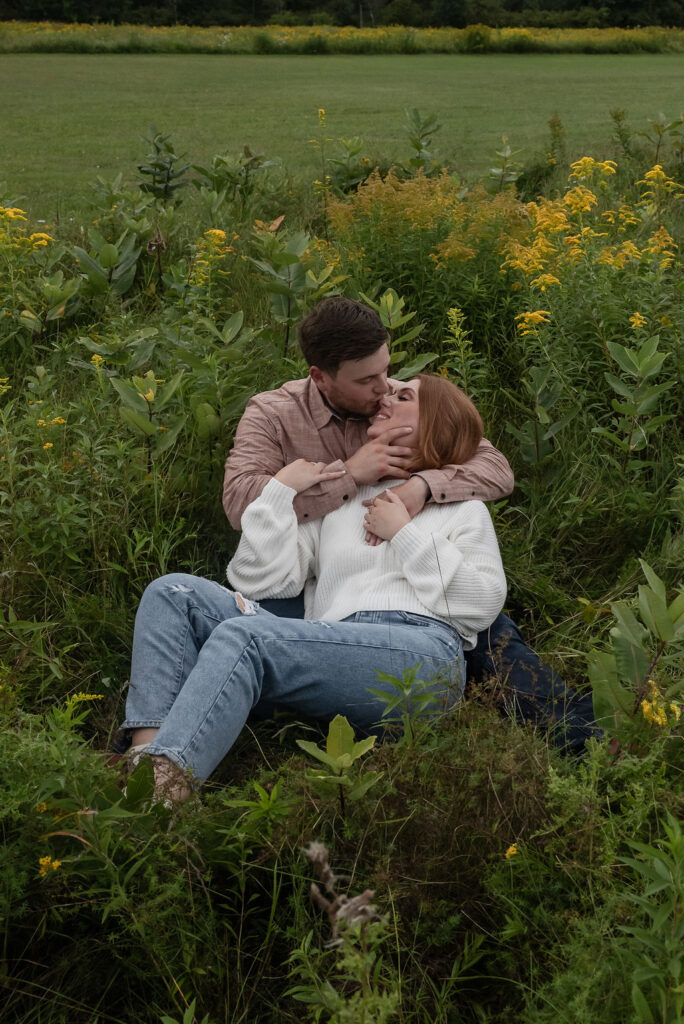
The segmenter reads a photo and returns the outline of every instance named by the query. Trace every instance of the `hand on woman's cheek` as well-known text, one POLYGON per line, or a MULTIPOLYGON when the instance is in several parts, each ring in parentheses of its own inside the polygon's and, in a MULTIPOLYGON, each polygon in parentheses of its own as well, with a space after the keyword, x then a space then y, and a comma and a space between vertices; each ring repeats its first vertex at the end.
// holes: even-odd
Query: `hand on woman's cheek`
POLYGON ((364 525, 367 531, 384 540, 391 540, 395 534, 411 521, 408 510, 401 500, 389 489, 375 499, 375 504, 369 507, 364 518, 364 525))

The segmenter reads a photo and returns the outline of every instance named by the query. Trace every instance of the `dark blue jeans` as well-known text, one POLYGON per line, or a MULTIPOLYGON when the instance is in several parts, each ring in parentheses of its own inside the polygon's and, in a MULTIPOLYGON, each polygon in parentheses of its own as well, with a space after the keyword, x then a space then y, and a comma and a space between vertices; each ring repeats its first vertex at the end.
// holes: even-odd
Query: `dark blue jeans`
MULTIPOLYGON (((465 652, 467 682, 478 685, 495 679, 500 685, 505 712, 517 720, 532 723, 550 730, 554 742, 568 753, 582 753, 586 739, 592 736, 600 737, 601 733, 594 720, 591 694, 578 695, 526 645, 519 629, 511 619, 501 613, 489 629, 479 634, 476 649, 465 652)), ((274 614, 292 618, 302 618, 304 613, 303 598, 302 594, 297 598, 264 600, 259 605, 274 614)))

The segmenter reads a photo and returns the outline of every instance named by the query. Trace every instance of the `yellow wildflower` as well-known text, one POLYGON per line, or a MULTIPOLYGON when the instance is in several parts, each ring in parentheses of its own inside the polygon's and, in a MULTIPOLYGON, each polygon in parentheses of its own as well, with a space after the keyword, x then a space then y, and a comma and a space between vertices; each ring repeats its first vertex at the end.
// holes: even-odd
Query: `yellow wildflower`
POLYGON ((634 312, 629 319, 630 326, 635 330, 645 326, 647 323, 647 319, 643 315, 638 312, 634 312))
POLYGON ((324 128, 326 124, 325 119, 326 111, 322 108, 318 108, 318 116, 320 127, 324 128))
POLYGON ((646 173, 644 178, 636 183, 651 186, 642 192, 641 199, 654 199, 660 195, 668 194, 673 195, 677 198, 681 198, 684 194, 684 188, 676 181, 665 173, 661 165, 656 164, 653 168, 646 173))
POLYGON ((102 700, 104 695, 100 694, 93 694, 82 692, 80 692, 70 698, 70 703, 75 704, 87 701, 102 700))
POLYGON ((546 273, 548 274, 543 274, 530 281, 530 287, 538 287, 543 293, 550 287, 554 285, 560 286, 560 280, 553 275, 546 273))
POLYGON ((674 325, 672 320, 668 315, 664 315, 660 317, 659 321, 662 326, 666 328, 670 328, 674 325))
POLYGON ((98 353, 94 353, 91 357, 90 362, 99 370, 101 366, 102 366, 104 362, 104 358, 100 355, 98 353))
POLYGON ((4 394, 11 389, 11 385, 8 382, 10 378, 5 376, 4 378, 0 377, 0 394, 4 394))
POLYGON ((210 229, 203 233, 208 238, 212 240, 221 241, 225 241, 226 237, 226 231, 219 229, 210 229))
POLYGON ((56 424, 63 425, 67 422, 65 418, 59 416, 54 418, 51 422, 52 424, 56 424))
POLYGON ((62 862, 60 860, 54 859, 49 855, 39 858, 39 872, 41 877, 46 877, 50 871, 55 871, 60 867, 62 862))
POLYGON ((596 177, 605 177, 616 173, 617 164, 613 160, 597 161, 590 157, 586 156, 578 160, 571 164, 571 173, 570 178, 581 181, 586 180, 590 180, 596 177))
POLYGON ((45 801, 43 801, 36 806, 35 811, 38 813, 44 813, 48 810, 47 805, 45 801))
POLYGON ((564 197, 563 202, 571 211, 576 214, 590 211, 592 207, 597 205, 597 197, 592 191, 583 186, 576 186, 568 191, 564 197))
POLYGON ((522 336, 536 333, 536 328, 541 325, 550 323, 548 319, 551 315, 550 311, 542 310, 524 312, 515 317, 517 322, 517 327, 522 336))
POLYGON ((24 211, 18 208, 12 208, 0 206, 0 217, 1 217, 7 220, 27 220, 27 217, 24 211))
POLYGON ((681 706, 675 702, 665 702, 664 696, 653 679, 649 679, 648 684, 650 692, 650 699, 643 699, 640 706, 644 717, 648 723, 664 728, 669 724, 676 724, 681 715, 681 706), (671 723, 668 715, 668 711, 672 718, 671 723))
POLYGON ((53 447, 53 443, 49 442, 45 444, 44 443, 43 448, 44 450, 49 449, 50 449, 53 447))
POLYGON ((48 234, 41 232, 30 234, 29 241, 33 243, 34 248, 47 246, 49 241, 54 241, 54 238, 48 234))
POLYGON ((140 397, 144 398, 146 402, 151 403, 153 402, 155 397, 154 391, 151 387, 146 393, 137 392, 140 396, 140 397))
POLYGON ((505 859, 510 860, 518 854, 518 849, 517 844, 514 843, 508 847, 505 853, 505 859))

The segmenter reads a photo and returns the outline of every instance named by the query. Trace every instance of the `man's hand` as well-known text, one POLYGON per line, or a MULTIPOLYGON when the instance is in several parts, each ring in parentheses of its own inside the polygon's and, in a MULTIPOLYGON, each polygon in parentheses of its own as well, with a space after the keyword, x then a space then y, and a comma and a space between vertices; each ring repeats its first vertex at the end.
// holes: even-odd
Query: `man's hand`
POLYGON ((302 459, 298 459, 284 467, 275 475, 275 479, 299 493, 318 483, 338 478, 345 475, 343 470, 331 470, 326 468, 326 464, 322 462, 314 463, 302 459))
POLYGON ((367 531, 374 536, 383 540, 391 540, 395 534, 412 520, 406 507, 394 490, 388 490, 376 498, 367 510, 364 520, 364 525, 367 531))
POLYGON ((406 479, 411 475, 408 468, 411 458, 417 453, 415 449, 397 444, 401 437, 412 432, 412 427, 392 427, 372 441, 367 442, 345 462, 346 469, 357 484, 374 483, 387 476, 406 479))
MULTIPOLYGON (((387 495, 392 494, 400 498, 412 520, 423 508, 429 496, 429 488, 426 482, 419 476, 412 476, 408 481, 384 492, 376 500, 387 500, 387 495)), ((376 546, 382 542, 382 538, 366 531, 365 541, 372 546, 376 546)), ((369 507, 373 505, 376 499, 368 499, 363 502, 364 506, 369 507)))

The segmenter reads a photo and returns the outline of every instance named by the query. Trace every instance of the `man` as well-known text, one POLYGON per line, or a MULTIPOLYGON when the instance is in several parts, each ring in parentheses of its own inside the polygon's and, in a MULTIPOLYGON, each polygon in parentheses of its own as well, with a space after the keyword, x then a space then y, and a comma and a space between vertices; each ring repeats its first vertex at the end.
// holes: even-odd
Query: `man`
MULTIPOLYGON (((233 528, 239 529, 242 513, 280 469, 299 458, 325 463, 342 474, 299 494, 293 503, 300 523, 317 519, 354 497, 358 485, 389 477, 406 481, 393 488, 414 518, 428 501, 453 502, 474 499, 492 502, 511 493, 514 479, 505 457, 484 439, 472 460, 462 465, 412 473, 407 469, 413 450, 400 442, 407 428, 393 428, 374 440, 367 441, 368 418, 378 411, 380 399, 391 389, 387 376, 390 362, 387 334, 377 314, 359 302, 338 296, 323 300, 304 318, 299 329, 300 344, 309 368, 309 376, 252 398, 238 426, 232 451, 226 463, 222 503, 233 528)), ((492 676, 500 678, 509 709, 538 724, 559 726, 558 739, 568 749, 581 750, 592 729, 591 700, 568 691, 561 679, 526 646, 516 625, 503 614, 478 639, 476 650, 466 653, 469 681, 477 683, 492 676)), ((260 602, 277 614, 302 617, 303 603, 295 601, 260 602)))

